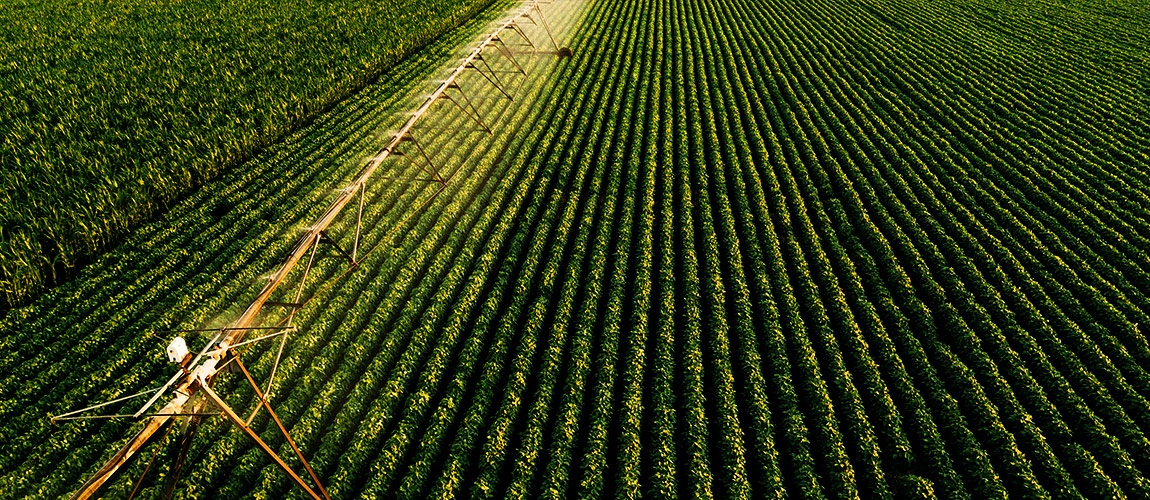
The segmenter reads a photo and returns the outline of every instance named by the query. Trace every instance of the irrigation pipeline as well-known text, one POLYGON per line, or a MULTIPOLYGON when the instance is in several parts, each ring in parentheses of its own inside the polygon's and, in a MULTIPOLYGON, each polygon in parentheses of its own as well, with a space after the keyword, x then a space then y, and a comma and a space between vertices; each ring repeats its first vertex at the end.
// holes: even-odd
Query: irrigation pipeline
MULTIPOLYGON (((360 254, 364 208, 368 186, 385 160, 393 155, 413 156, 398 150, 402 144, 410 143, 426 162, 418 167, 440 186, 431 198, 442 192, 451 176, 444 177, 412 135, 413 126, 430 112, 435 102, 448 102, 481 126, 489 135, 493 132, 480 120, 479 111, 460 85, 459 78, 467 72, 475 72, 510 100, 514 98, 486 57, 500 57, 526 77, 526 70, 516 59, 515 45, 529 46, 533 55, 541 52, 523 29, 527 23, 541 28, 558 56, 571 55, 570 49, 557 45, 537 1, 529 0, 523 7, 482 40, 421 105, 382 149, 378 151, 302 236, 243 313, 227 328, 200 331, 216 332, 211 339, 194 357, 179 338, 180 348, 169 347, 169 356, 180 368, 162 387, 53 417, 51 422, 126 417, 147 418, 145 425, 71 497, 81 499, 92 497, 166 426, 173 425, 180 419, 186 423, 182 450, 172 476, 177 477, 192 434, 201 419, 209 416, 222 415, 240 428, 313 499, 329 498, 321 483, 269 404, 267 395, 288 334, 296 330, 291 324, 293 316, 310 300, 300 301, 320 243, 336 244, 327 231, 353 201, 357 201, 354 239, 349 252, 336 245, 340 254, 346 258, 348 266, 335 280, 355 269, 376 247, 360 254), (257 395, 258 403, 247 419, 241 418, 212 388, 216 374, 232 365, 242 371, 257 395), (261 407, 266 408, 312 479, 314 489, 248 426, 261 407), (280 345, 265 391, 261 389, 240 359, 240 347, 248 348, 251 343, 278 337, 280 345), (150 398, 136 413, 89 416, 82 413, 150 394, 150 398), (306 262, 292 303, 272 301, 272 296, 302 262, 306 262), (274 326, 261 326, 258 319, 265 307, 287 307, 287 314, 274 326), (246 333, 263 330, 268 333, 254 340, 244 341, 246 333), (149 411, 165 394, 171 397, 159 411, 149 411), (523 44, 508 44, 504 36, 522 38, 523 44)), ((167 497, 174 489, 174 483, 169 483, 163 492, 167 497)), ((416 212, 428 205, 429 198, 416 212)))

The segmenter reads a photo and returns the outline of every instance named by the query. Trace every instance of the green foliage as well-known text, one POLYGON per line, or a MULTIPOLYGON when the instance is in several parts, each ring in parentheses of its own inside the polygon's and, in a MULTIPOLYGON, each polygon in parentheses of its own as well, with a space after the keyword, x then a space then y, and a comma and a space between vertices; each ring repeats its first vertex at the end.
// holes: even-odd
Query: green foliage
POLYGON ((3 2, 0 11, 0 187, 0 307, 18 304, 179 199, 312 119, 369 82, 386 69, 491 2, 487 0, 355 2, 194 1, 162 2, 134 0, 123 2, 87 1, 3 2))
MULTIPOLYGON (((1145 112, 1147 11, 1127 2, 1069 1, 1058 5, 981 2, 702 0, 565 1, 544 7, 561 43, 576 48, 571 59, 537 58, 516 105, 480 104, 497 133, 464 135, 434 153, 461 170, 442 196, 408 221, 405 210, 430 193, 428 184, 375 185, 365 218, 383 249, 296 317, 302 331, 291 343, 272 400, 333 495, 342 498, 947 498, 1143 498, 1150 495, 1150 349, 1143 331, 1150 319, 1150 122, 1145 112)), ((106 378, 142 387, 165 373, 151 357, 164 345, 149 330, 219 321, 269 266, 259 249, 287 247, 295 234, 282 228, 311 221, 335 180, 378 144, 369 137, 397 121, 382 115, 405 108, 386 83, 353 97, 303 131, 191 198, 91 266, 84 276, 0 322, 0 391, 0 488, 17 496, 61 496, 108 456, 129 427, 97 424, 50 429, 42 416, 109 395, 106 378), (221 202, 235 207, 220 221, 210 213, 221 202)), ((193 496, 285 498, 299 495, 270 462, 227 426, 210 425, 194 448, 182 493, 193 496)), ((439 54, 404 64, 420 77, 391 82, 418 97, 426 70, 448 57, 439 54)), ((470 118, 448 110, 436 119, 449 130, 470 118)), ((323 258, 314 272, 331 277, 339 268, 323 258)), ((266 352, 249 363, 258 371, 270 366, 266 352)))

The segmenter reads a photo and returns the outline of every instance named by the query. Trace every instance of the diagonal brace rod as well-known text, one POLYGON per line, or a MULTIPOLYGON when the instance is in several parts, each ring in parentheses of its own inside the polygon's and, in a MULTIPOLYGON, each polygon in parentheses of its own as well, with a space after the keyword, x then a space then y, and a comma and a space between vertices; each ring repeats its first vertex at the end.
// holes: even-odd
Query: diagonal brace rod
POLYGON ((354 265, 356 264, 354 257, 345 250, 343 248, 326 230, 320 232, 325 238, 323 242, 328 244, 335 248, 343 257, 347 259, 349 264, 354 265))
POLYGON ((331 500, 322 484, 306 459, 270 405, 256 382, 240 359, 236 357, 237 363, 245 375, 246 378, 253 388, 262 406, 265 407, 292 448, 317 486, 323 496, 327 500, 331 500))
POLYGON ((267 454, 273 459, 278 466, 282 469, 302 488, 315 500, 324 500, 311 488, 284 462, 280 456, 265 443, 254 430, 247 426, 244 422, 222 399, 218 394, 214 392, 207 383, 201 381, 200 388, 208 398, 218 407, 223 411, 226 418, 236 425, 250 438, 267 454))

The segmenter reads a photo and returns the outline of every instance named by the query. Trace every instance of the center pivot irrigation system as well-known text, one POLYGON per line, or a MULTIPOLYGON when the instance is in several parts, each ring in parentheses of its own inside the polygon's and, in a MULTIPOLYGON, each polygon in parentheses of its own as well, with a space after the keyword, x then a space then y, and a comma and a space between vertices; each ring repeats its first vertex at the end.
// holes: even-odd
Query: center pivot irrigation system
MULTIPOLYGON (((450 105, 480 127, 469 131, 495 132, 484 121, 473 99, 483 99, 471 89, 464 91, 460 76, 478 74, 467 87, 485 85, 498 91, 493 96, 508 102, 516 100, 518 87, 510 88, 517 75, 521 86, 528 70, 519 58, 544 54, 566 57, 572 55, 570 48, 558 46, 537 2, 531 0, 484 38, 435 90, 391 138, 388 144, 371 157, 352 183, 338 191, 335 200, 305 232, 246 309, 230 326, 215 329, 183 330, 168 333, 198 332, 211 338, 197 354, 189 351, 185 339, 176 336, 166 348, 168 360, 178 366, 175 374, 160 387, 60 415, 50 417, 53 423, 80 420, 129 418, 144 421, 143 427, 71 496, 80 499, 92 497, 145 447, 158 439, 163 442, 174 428, 181 434, 180 450, 162 489, 163 498, 172 497, 197 426, 212 416, 222 416, 238 427, 313 499, 330 499, 328 493, 268 401, 272 384, 289 335, 298 331, 292 322, 297 312, 336 281, 357 268, 380 244, 361 250, 361 238, 364 234, 364 209, 370 185, 396 180, 398 176, 372 178, 385 160, 392 155, 405 158, 427 176, 416 180, 438 184, 438 188, 404 220, 387 230, 389 234, 427 206, 446 187, 459 168, 445 175, 413 134, 416 123, 429 114, 436 102, 450 105), (241 372, 253 390, 256 401, 246 419, 225 402, 212 386, 221 372, 241 372), (311 486, 249 425, 262 408, 266 410, 310 477, 311 486), (278 338, 279 345, 266 383, 261 387, 240 357, 255 344, 278 338), (320 244, 332 246, 345 265, 342 271, 324 281, 314 278, 309 289, 309 278, 320 244), (354 234, 348 249, 328 229, 343 217, 350 230, 350 213, 354 213, 354 234), (134 413, 93 414, 97 411, 150 395, 148 401, 134 413), (538 39, 543 32, 554 51, 545 51, 527 34, 530 30, 538 39), (287 285, 283 300, 272 300, 280 285, 287 285), (359 209, 345 214, 345 207, 354 201, 359 209), (157 402, 166 397, 168 402, 156 410, 157 402), (303 262, 302 272, 292 273, 303 262), (245 341, 248 333, 258 336, 245 341), (304 290, 312 291, 305 299, 304 290)), ((130 495, 137 494, 161 446, 157 445, 130 495)))

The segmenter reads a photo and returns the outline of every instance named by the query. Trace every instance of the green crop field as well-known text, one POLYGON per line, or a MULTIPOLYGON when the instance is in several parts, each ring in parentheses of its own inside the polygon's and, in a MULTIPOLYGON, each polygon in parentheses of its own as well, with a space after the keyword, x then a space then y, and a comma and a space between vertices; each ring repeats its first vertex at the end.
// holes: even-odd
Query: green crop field
MULTIPOLYGON (((479 107, 495 134, 432 133, 437 159, 459 174, 421 210, 434 185, 398 182, 378 187, 367 206, 369 259, 301 310, 271 400, 333 498, 569 497, 816 498, 1150 498, 1150 105, 1150 6, 1134 0, 995 1, 843 0, 557 0, 543 8, 561 44, 574 48, 574 58, 535 57, 514 104, 491 99, 479 107)), ((310 124, 188 196, 63 283, 0 319, 0 496, 53 498, 71 493, 124 443, 134 426, 123 421, 50 424, 46 416, 156 386, 173 372, 162 358, 168 329, 224 326, 239 314, 282 254, 467 47, 510 4, 502 3, 402 63, 310 124)), ((302 493, 245 435, 218 417, 199 427, 176 496, 191 498, 302 498, 302 493)), ((144 497, 157 497, 176 454, 168 436, 141 486, 144 497)), ((126 498, 149 460, 144 455, 104 492, 126 498)), ((237 377, 223 376, 216 387, 236 407, 252 406, 237 377)), ((267 372, 275 349, 249 354, 254 371, 267 372)), ((339 261, 322 254, 314 273, 334 278, 339 261)), ((435 116, 440 125, 467 124, 466 115, 448 111, 435 116)), ((252 428, 272 437, 275 424, 261 413, 252 428)), ((288 443, 269 437, 269 444, 290 457, 288 443)))
POLYGON ((73 274, 72 269, 199 186, 301 126, 439 34, 492 3, 488 0, 392 1, 185 1, 1 0, 0 15, 0 308, 20 304, 47 285, 73 274))

